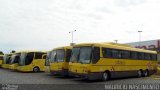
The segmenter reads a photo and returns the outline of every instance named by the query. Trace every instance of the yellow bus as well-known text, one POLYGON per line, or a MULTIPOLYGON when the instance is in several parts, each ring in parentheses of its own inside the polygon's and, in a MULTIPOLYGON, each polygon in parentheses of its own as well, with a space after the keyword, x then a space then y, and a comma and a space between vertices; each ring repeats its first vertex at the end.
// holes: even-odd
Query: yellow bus
POLYGON ((157 70, 157 74, 160 75, 160 62, 158 62, 157 70))
POLYGON ((12 53, 11 59, 10 66, 9 64, 9 69, 13 70, 17 70, 18 64, 18 63, 20 59, 21 52, 17 52, 13 54, 12 53))
POLYGON ((51 74, 56 75, 56 74, 64 76, 68 76, 68 66, 71 54, 72 48, 71 46, 65 46, 63 47, 59 47, 52 50, 51 55, 51 59, 50 66, 51 74))
POLYGON ((4 55, 2 51, 0 51, 0 68, 2 65, 3 57, 4 55))
POLYGON ((90 80, 100 79, 104 81, 106 81, 112 78, 127 77, 132 76, 136 76, 140 77, 144 76, 148 76, 156 71, 157 59, 157 52, 153 51, 140 49, 125 45, 121 44, 111 43, 86 43, 82 44, 78 44, 73 47, 71 59, 69 65, 69 70, 70 74, 76 76, 84 78, 90 80))
POLYGON ((9 69, 9 65, 11 61, 11 57, 13 53, 9 53, 11 54, 6 54, 5 53, 4 58, 2 62, 2 68, 9 69))
POLYGON ((46 73, 50 73, 50 63, 51 55, 51 51, 48 51, 47 54, 45 62, 45 71, 46 73))
POLYGON ((2 66, 3 56, 5 55, 0 55, 0 68, 2 66))
POLYGON ((20 60, 19 60, 17 69, 18 71, 27 72, 33 72, 31 71, 35 72, 44 71, 45 57, 46 59, 45 54, 47 53, 40 51, 25 51, 23 52, 22 52, 20 56, 20 60))
POLYGON ((157 69, 157 74, 160 75, 160 52, 158 52, 158 56, 157 69))

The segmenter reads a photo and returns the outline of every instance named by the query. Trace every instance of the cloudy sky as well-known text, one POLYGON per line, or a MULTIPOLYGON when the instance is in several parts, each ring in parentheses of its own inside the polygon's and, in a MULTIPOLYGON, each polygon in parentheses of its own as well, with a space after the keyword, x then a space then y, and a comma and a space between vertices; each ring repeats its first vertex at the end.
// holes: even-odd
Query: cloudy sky
POLYGON ((77 30, 74 34, 74 39, 75 43, 92 42, 111 42, 117 39, 121 43, 135 42, 139 40, 139 36, 138 29, 143 31, 141 36, 143 40, 151 40, 160 38, 160 0, 0 0, 0 49, 6 53, 12 50, 24 50, 28 49, 41 50, 49 50, 55 47, 60 46, 68 45, 71 41, 71 35, 68 31, 77 30))

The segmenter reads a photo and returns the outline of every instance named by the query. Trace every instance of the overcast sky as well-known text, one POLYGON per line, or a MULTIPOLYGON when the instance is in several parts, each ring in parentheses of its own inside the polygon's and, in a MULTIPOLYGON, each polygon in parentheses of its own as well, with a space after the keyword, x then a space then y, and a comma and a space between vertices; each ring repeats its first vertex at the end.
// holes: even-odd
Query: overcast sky
POLYGON ((138 30, 142 30, 142 40, 152 40, 160 38, 160 0, 0 0, 0 49, 6 53, 12 50, 24 50, 28 49, 41 50, 49 50, 55 48, 53 47, 68 45, 71 41, 71 35, 68 31, 77 30, 74 34, 74 39, 75 43, 92 42, 111 42, 117 39, 121 43, 135 42, 139 40, 138 30))

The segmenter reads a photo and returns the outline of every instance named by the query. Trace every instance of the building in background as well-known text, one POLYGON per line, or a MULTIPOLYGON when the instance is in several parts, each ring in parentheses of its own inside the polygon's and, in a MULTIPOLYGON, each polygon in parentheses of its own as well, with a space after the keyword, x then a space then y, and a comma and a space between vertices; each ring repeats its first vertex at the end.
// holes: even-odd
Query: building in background
POLYGON ((139 48, 151 50, 154 50, 160 52, 160 38, 159 40, 155 40, 143 41, 139 42, 127 43, 128 44, 134 47, 139 48))

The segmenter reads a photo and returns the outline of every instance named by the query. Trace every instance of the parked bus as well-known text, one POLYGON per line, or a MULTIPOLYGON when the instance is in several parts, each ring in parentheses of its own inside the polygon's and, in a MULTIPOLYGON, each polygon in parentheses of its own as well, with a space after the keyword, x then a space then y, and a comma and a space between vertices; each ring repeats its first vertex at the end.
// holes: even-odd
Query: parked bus
POLYGON ((157 74, 160 75, 160 52, 158 52, 158 56, 157 69, 157 74))
POLYGON ((71 59, 69 65, 69 70, 70 74, 76 76, 84 78, 90 80, 100 79, 104 81, 106 81, 112 78, 127 77, 132 76, 136 76, 140 77, 144 76, 148 76, 156 71, 157 59, 157 52, 153 51, 140 49, 134 48, 130 46, 121 44, 111 43, 85 43, 83 44, 78 44, 73 47, 71 59))
POLYGON ((160 62, 158 62, 157 70, 157 74, 160 75, 160 62))
POLYGON ((3 56, 5 55, 0 55, 0 68, 2 66, 3 56))
POLYGON ((27 72, 31 72, 31 71, 35 72, 44 71, 45 57, 46 59, 45 54, 47 53, 40 51, 25 51, 23 52, 22 52, 20 56, 20 60, 19 60, 17 69, 18 71, 27 72))
POLYGON ((0 68, 2 65, 3 57, 4 55, 2 51, 0 51, 0 68))
POLYGON ((17 70, 18 64, 18 63, 20 59, 21 52, 18 52, 14 53, 11 57, 11 63, 10 61, 9 69, 13 70, 17 70))
POLYGON ((64 76, 68 76, 68 66, 71 54, 72 48, 71 46, 66 46, 62 47, 59 47, 52 50, 51 55, 51 60, 50 64, 51 74, 55 74, 54 75, 56 74, 64 76))
POLYGON ((6 54, 5 53, 4 58, 2 62, 2 68, 9 69, 9 65, 11 61, 11 57, 13 53, 9 53, 11 54, 6 54))
POLYGON ((48 51, 47 54, 45 62, 45 71, 46 73, 50 73, 50 63, 51 55, 51 51, 48 51))

